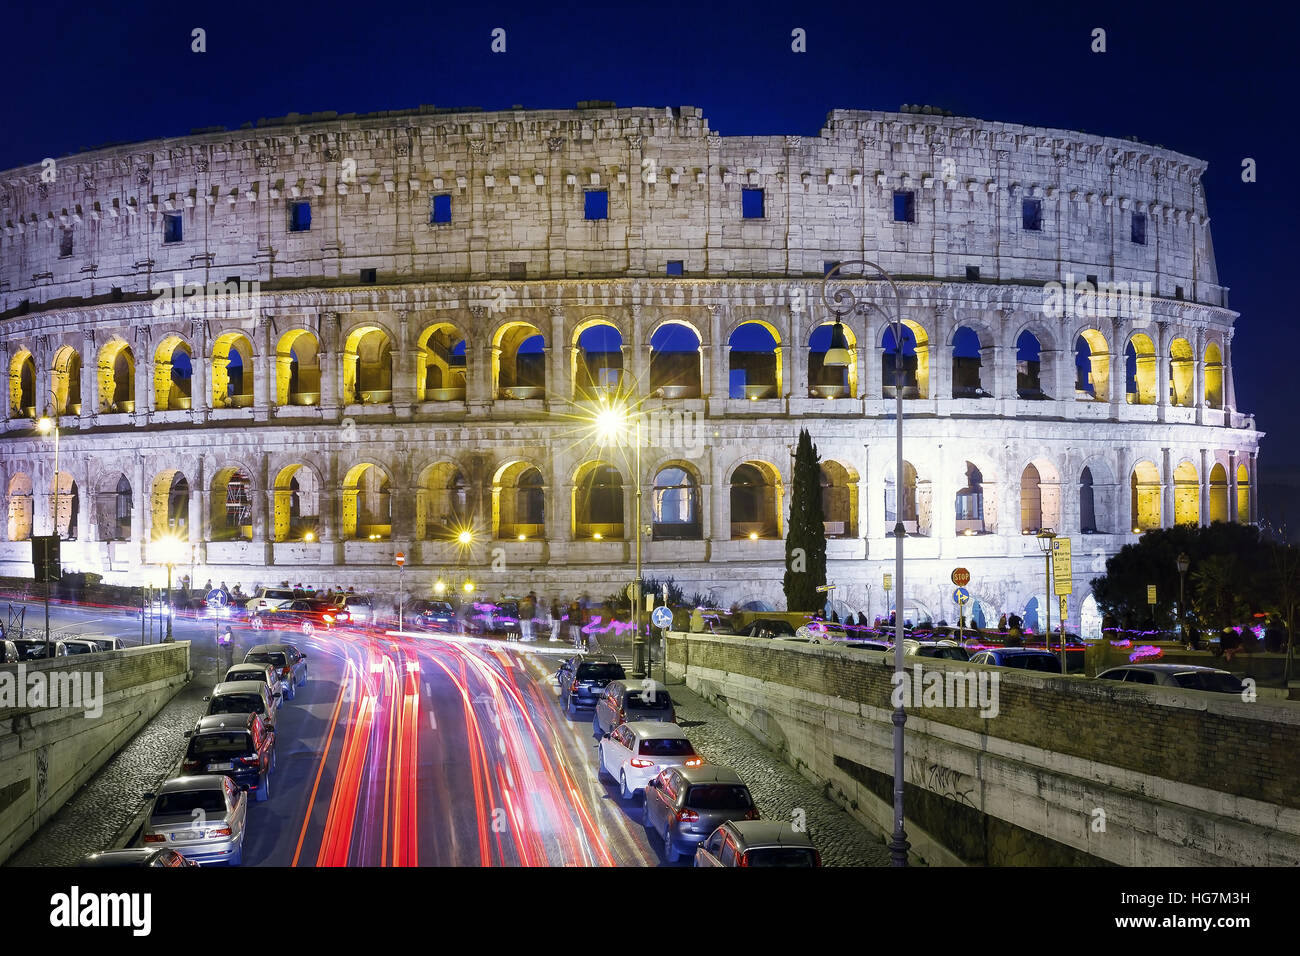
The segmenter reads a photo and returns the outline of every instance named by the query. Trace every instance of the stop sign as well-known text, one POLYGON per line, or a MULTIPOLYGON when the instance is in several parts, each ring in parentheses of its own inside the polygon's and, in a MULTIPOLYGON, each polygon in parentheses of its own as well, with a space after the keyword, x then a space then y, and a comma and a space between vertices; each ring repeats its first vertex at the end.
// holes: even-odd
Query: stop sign
POLYGON ((970 574, 968 570, 964 568, 955 568, 951 576, 952 583, 958 587, 965 587, 970 582, 970 574))
POLYGON ((396 563, 399 567, 403 566, 405 563, 405 556, 403 552, 397 552, 395 557, 396 563))

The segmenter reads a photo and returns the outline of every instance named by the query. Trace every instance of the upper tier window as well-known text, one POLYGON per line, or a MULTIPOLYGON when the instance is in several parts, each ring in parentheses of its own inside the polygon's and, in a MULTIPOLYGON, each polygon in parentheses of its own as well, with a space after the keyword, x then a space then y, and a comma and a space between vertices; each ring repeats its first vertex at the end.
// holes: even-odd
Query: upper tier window
POLYGON ((894 213, 894 222, 905 222, 910 223, 915 222, 915 193, 911 191, 895 191, 893 195, 894 213))
POLYGON ((608 219, 608 190, 587 190, 584 195, 584 219, 589 220, 603 220, 608 219))
POLYGON ((168 213, 164 215, 164 236, 163 240, 165 244, 176 243, 181 242, 183 238, 183 224, 182 215, 178 212, 176 213, 168 213))
POLYGON ((765 218, 764 199, 764 189, 742 189, 742 218, 747 219, 760 219, 765 218))

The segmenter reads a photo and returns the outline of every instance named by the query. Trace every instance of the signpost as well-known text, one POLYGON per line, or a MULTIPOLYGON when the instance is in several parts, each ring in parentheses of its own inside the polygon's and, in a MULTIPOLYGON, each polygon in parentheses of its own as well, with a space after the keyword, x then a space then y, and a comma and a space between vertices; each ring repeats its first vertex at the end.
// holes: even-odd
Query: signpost
POLYGON ((884 573, 883 578, 883 587, 886 593, 886 615, 887 617, 890 607, 890 593, 892 589, 892 573, 884 573))
POLYGON ((403 571, 406 558, 404 552, 398 551, 395 556, 395 562, 399 570, 399 612, 398 631, 403 630, 404 594, 403 571))
MULTIPOLYGON (((959 644, 964 640, 964 606, 971 601, 970 593, 964 586, 958 586, 953 593, 953 600, 957 606, 958 612, 959 644)), ((954 572, 953 576, 955 580, 958 574, 954 572)), ((969 581, 969 574, 966 574, 966 580, 969 581)))
POLYGON ((1155 623, 1155 615, 1157 600, 1157 591, 1155 585, 1148 585, 1147 590, 1147 598, 1150 610, 1153 628, 1155 623))
MULTIPOLYGON (((1066 622, 1067 596, 1072 593, 1072 563, 1071 540, 1067 537, 1055 537, 1052 542, 1051 556, 1053 573, 1053 590, 1060 597, 1061 661, 1062 674, 1068 674, 1066 656, 1066 622)), ((1050 634, 1047 634, 1047 641, 1050 649, 1050 634)))

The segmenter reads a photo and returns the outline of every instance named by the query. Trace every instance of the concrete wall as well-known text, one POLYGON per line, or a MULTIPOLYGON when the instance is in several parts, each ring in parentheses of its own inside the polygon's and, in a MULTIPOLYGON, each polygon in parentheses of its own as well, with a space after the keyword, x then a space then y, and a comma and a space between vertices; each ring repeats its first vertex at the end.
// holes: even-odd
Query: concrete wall
MULTIPOLYGON (((929 863, 1000 865, 1295 865, 1300 862, 1300 754, 1294 745, 1300 724, 1300 708, 1286 702, 1246 703, 1233 696, 1173 691, 999 670, 999 714, 983 720, 976 709, 922 707, 909 710, 906 728, 906 826, 915 856, 929 863)), ((828 646, 783 645, 752 639, 673 634, 669 641, 669 673, 717 704, 840 802, 887 833, 891 831, 891 658, 828 646)), ((925 670, 965 669, 970 666, 931 660, 925 670)))
MULTIPOLYGON (((102 677, 102 715, 88 718, 83 707, 3 707, 0 711, 0 864, 29 838, 190 679, 188 641, 105 653, 25 663, 23 672, 14 664, 0 666, 0 682, 18 680, 19 672, 26 675, 59 673, 102 677)), ((32 703, 30 699, 19 699, 20 704, 32 703)))

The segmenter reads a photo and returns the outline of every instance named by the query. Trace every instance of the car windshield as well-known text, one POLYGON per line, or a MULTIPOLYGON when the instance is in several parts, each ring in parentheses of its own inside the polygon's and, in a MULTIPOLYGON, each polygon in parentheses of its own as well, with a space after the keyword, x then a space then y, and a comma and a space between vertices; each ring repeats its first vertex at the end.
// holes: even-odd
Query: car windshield
POLYGON ((226 808, 222 791, 213 789, 203 790, 183 791, 161 794, 156 801, 154 811, 155 815, 190 815, 197 809, 205 812, 224 813, 226 808))
POLYGON ((449 614, 453 613, 453 608, 448 602, 430 602, 426 608, 426 613, 438 613, 449 614))
POLYGON ((266 678, 264 672, 233 672, 226 675, 226 681, 238 681, 243 680, 260 681, 265 682, 266 678))
POLYGON ((1174 675, 1179 686, 1184 688, 1227 693, 1240 693, 1243 688, 1242 682, 1233 675, 1213 672, 1188 672, 1174 675))
POLYGON ((792 847, 772 847, 748 850, 743 857, 748 867, 812 867, 816 866, 814 852, 810 848, 792 847))
POLYGON ((640 741, 639 755, 662 757, 683 757, 695 755, 694 748, 689 740, 682 738, 675 739, 655 738, 640 741))
POLYGON ((90 646, 74 642, 70 642, 64 645, 65 649, 68 654, 83 654, 90 653, 95 649, 90 646))
POLYGON ((672 702, 667 692, 660 690, 653 694, 637 692, 631 692, 627 693, 626 707, 641 710, 667 710, 672 708, 672 702))
POLYGON ((248 654, 244 663, 265 664, 271 664, 277 667, 282 667, 287 666, 287 660, 286 655, 282 652, 259 652, 248 654))
POLYGON ((230 713, 234 714, 254 712, 259 713, 264 713, 264 703, 260 695, 254 694, 225 694, 213 698, 210 704, 209 714, 223 714, 230 713))
POLYGON ((743 785, 715 784, 693 785, 688 792, 685 805, 695 809, 705 810, 750 809, 753 805, 748 789, 743 785))
POLYGON ((621 665, 615 662, 587 662, 579 665, 577 672, 577 680, 616 680, 624 678, 625 674, 621 665))
POLYGON ((248 732, 237 731, 202 734, 191 738, 189 752, 190 757, 206 757, 247 754, 253 750, 248 732))

